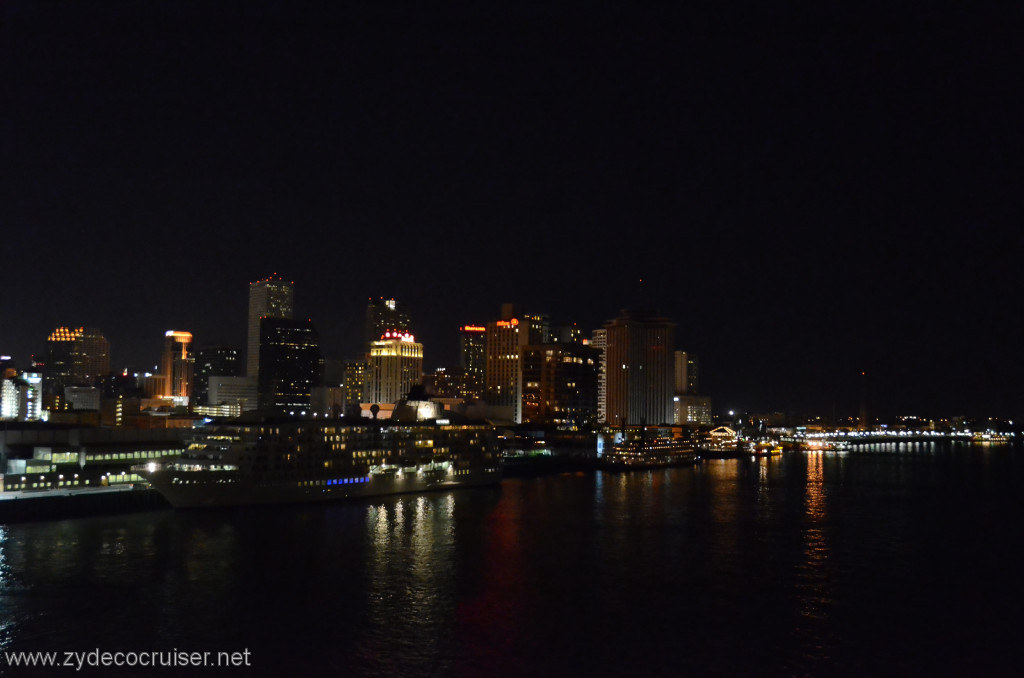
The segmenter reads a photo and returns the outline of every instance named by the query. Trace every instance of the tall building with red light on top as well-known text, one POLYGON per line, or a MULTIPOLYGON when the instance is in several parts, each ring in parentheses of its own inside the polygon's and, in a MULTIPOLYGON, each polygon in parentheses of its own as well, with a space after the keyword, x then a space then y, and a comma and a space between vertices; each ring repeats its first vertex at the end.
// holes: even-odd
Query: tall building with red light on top
POLYGON ((379 404, 393 403, 406 397, 413 385, 422 384, 423 345, 415 341, 415 337, 407 332, 387 331, 378 340, 371 342, 366 381, 364 389, 364 402, 379 404))
POLYGON ((246 377, 258 378, 259 370, 260 336, 260 322, 262 318, 277 318, 292 319, 294 312, 294 283, 287 281, 275 274, 269 277, 250 283, 246 363, 246 377))

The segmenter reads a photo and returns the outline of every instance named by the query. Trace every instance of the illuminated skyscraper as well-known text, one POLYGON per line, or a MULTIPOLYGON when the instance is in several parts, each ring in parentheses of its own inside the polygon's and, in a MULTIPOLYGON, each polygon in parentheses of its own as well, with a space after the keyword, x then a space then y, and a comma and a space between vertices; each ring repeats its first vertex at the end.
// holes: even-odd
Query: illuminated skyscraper
POLYGON ((423 346, 415 341, 413 335, 406 333, 385 332, 377 341, 371 342, 370 354, 364 396, 365 402, 380 404, 393 403, 406 397, 413 386, 422 383, 423 346))
POLYGON ((42 374, 34 372, 24 372, 17 376, 4 376, 0 381, 0 419, 24 421, 36 421, 42 417, 41 401, 42 397, 42 374))
POLYGON ((486 353, 486 327, 477 325, 467 325, 460 328, 459 342, 461 377, 460 397, 475 399, 483 398, 485 383, 486 353))
POLYGON ((607 422, 606 411, 607 413, 607 404, 606 387, 607 383, 606 364, 607 330, 603 329, 598 329, 593 331, 591 339, 590 346, 598 350, 597 399, 597 422, 602 423, 607 422))
POLYGON ((376 300, 370 299, 367 306, 366 313, 364 338, 365 342, 365 351, 369 353, 373 342, 380 340, 388 332, 406 334, 412 332, 410 317, 407 308, 394 299, 386 299, 382 297, 376 300))
POLYGON ((249 284, 249 297, 248 328, 246 363, 246 377, 257 377, 259 373, 260 335, 260 319, 265 318, 284 318, 289 319, 293 317, 293 297, 294 291, 293 282, 289 282, 275 275, 249 284))
POLYGON ((485 338, 485 398, 492 407, 499 408, 515 423, 522 423, 522 366, 521 353, 524 346, 546 343, 548 339, 548 324, 546 316, 522 314, 520 308, 512 304, 502 304, 502 319, 488 323, 485 338))
POLYGON ((364 399, 367 375, 368 373, 368 363, 360 360, 346 362, 344 372, 345 406, 347 411, 354 410, 358 411, 360 404, 367 401, 364 399))
POLYGON ((258 384, 259 410, 269 413, 293 413, 297 415, 310 409, 312 388, 321 384, 323 364, 318 333, 311 321, 266 317, 260 321, 260 346, 258 384))
POLYGON ((624 310, 621 316, 605 324, 606 336, 606 421, 612 425, 618 425, 624 420, 629 423, 654 425, 673 422, 674 416, 674 324, 665 318, 656 316, 650 311, 624 310))
POLYGON ((110 344, 99 329, 93 328, 77 328, 59 327, 47 337, 44 383, 45 392, 49 394, 63 394, 64 386, 79 385, 93 385, 97 378, 105 376, 110 372, 110 344))
POLYGON ((192 335, 188 332, 170 330, 165 333, 165 342, 163 354, 161 374, 164 378, 162 396, 175 399, 176 404, 187 405, 191 390, 194 372, 194 356, 192 350, 192 335))

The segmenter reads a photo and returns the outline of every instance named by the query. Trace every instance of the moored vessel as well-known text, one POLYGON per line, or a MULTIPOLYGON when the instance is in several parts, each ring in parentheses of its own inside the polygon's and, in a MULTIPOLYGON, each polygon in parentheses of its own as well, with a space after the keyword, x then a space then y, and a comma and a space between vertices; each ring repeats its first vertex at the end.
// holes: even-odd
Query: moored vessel
POLYGON ((649 438, 642 434, 637 438, 628 438, 615 443, 598 458, 598 467, 607 470, 622 470, 691 465, 700 461, 700 456, 689 439, 661 436, 649 438))
POLYGON ((449 419, 361 421, 293 419, 255 416, 202 426, 196 429, 187 449, 176 461, 148 470, 149 482, 175 507, 210 507, 319 501, 425 491, 498 483, 501 479, 501 464, 491 426, 481 423, 457 422, 449 419))

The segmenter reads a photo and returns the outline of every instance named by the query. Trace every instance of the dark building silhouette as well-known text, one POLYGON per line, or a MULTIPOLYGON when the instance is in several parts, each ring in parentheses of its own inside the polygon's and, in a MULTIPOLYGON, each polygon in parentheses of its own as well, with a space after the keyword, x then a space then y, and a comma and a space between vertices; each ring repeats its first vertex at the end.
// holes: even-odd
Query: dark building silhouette
POLYGON ((42 370, 44 378, 44 393, 62 395, 66 386, 78 385, 93 386, 96 380, 110 373, 110 343, 97 328, 77 328, 59 327, 47 337, 45 362, 42 370))
POLYGON ((522 415, 524 423, 552 424, 568 428, 577 428, 594 425, 598 419, 597 402, 598 373, 600 350, 578 343, 551 343, 525 347, 522 351, 522 415))
POLYGON ((275 274, 264 279, 250 283, 249 295, 247 351, 245 376, 257 378, 259 369, 260 320, 267 317, 291 319, 293 315, 294 303, 294 283, 286 280, 275 274))
POLYGON ((647 310, 623 310, 621 316, 604 324, 606 332, 606 419, 609 424, 618 425, 624 420, 629 423, 655 425, 673 422, 674 416, 674 323, 647 310))
POLYGON ((459 350, 461 378, 461 388, 457 389, 460 397, 471 399, 480 399, 484 396, 486 357, 486 327, 478 325, 467 325, 460 327, 459 335, 459 350))
POLYGON ((364 339, 364 352, 369 355, 372 343, 379 340, 388 332, 403 334, 412 333, 410 317, 407 308, 394 299, 386 299, 382 297, 375 300, 370 299, 367 306, 366 313, 364 339))
POLYGON ((195 359, 192 402, 201 405, 212 404, 208 402, 209 384, 210 377, 219 376, 240 376, 242 364, 240 351, 236 348, 225 346, 207 346, 197 350, 195 359))
POLYGON ((267 413, 293 413, 297 415, 310 408, 312 388, 321 385, 323 364, 318 333, 310 320, 295 320, 283 318, 263 318, 260 323, 260 340, 258 386, 258 401, 260 410, 267 413))

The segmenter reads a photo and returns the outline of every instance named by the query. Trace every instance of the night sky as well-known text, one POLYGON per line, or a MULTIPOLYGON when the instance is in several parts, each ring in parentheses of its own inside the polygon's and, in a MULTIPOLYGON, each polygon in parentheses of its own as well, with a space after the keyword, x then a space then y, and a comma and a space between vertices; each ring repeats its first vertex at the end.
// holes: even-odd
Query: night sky
POLYGON ((357 355, 367 297, 392 296, 409 305, 428 369, 457 360, 457 326, 496 319, 502 302, 512 302, 591 331, 628 306, 650 306, 677 322, 677 347, 701 356, 703 392, 715 398, 716 409, 857 411, 862 370, 868 373, 871 411, 880 414, 1022 414, 1021 248, 1024 105, 1024 10, 1019 6, 943 9, 926 1, 869 11, 828 2, 682 11, 673 3, 433 3, 183 2, 8 2, 0 10, 0 227, 3 237, 0 349, 24 366, 56 325, 97 326, 111 339, 114 366, 144 369, 157 363, 165 329, 191 330, 199 343, 244 344, 249 282, 275 272, 295 281, 297 312, 318 325, 329 358, 357 355))

